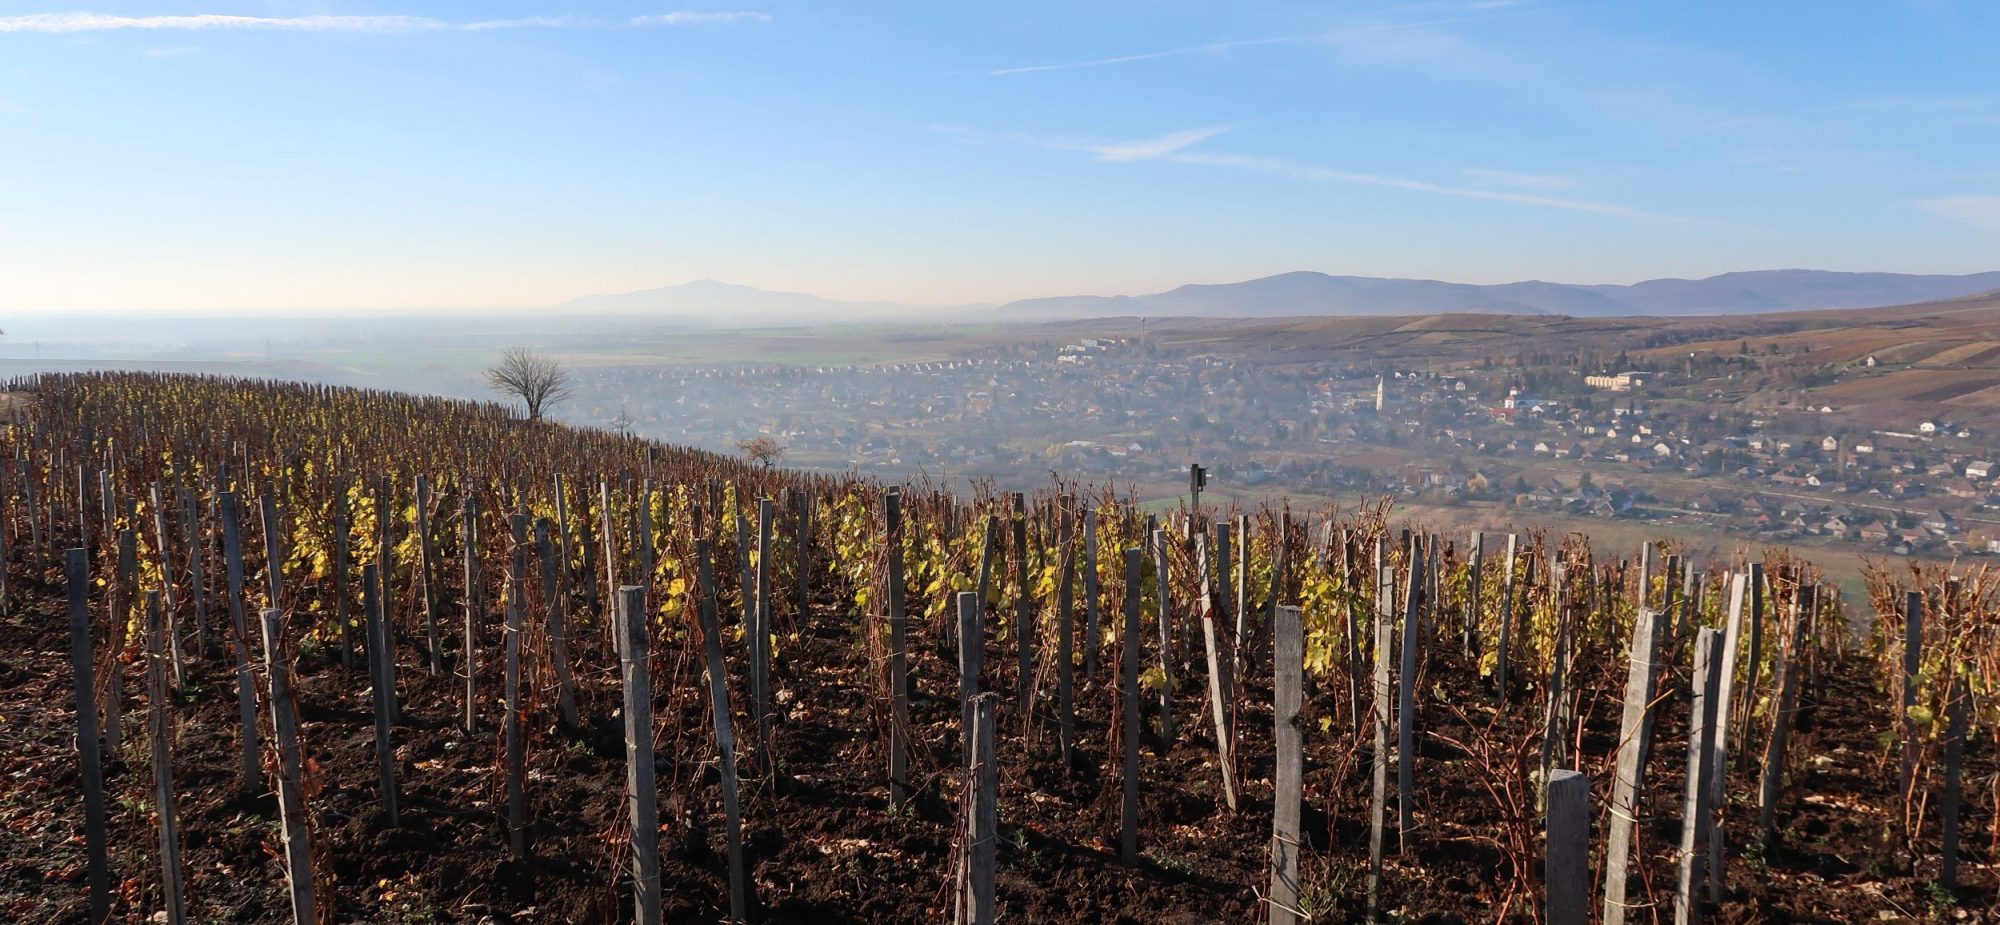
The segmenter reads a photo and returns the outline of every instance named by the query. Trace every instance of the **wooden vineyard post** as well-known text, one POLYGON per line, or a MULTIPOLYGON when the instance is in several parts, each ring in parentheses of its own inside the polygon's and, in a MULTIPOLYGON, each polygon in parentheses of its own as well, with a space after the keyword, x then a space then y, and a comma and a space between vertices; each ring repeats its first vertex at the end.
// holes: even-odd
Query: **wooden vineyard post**
POLYGON ((146 644, 151 752, 166 918, 168 925, 185 925, 185 887, 171 754, 172 725, 168 707, 169 689, 164 644, 165 624, 158 590, 145 591, 147 622, 146 644))
POLYGON ((904 550, 904 531, 900 490, 892 488, 883 493, 883 504, 887 558, 886 564, 887 610, 890 634, 889 682, 891 705, 889 789, 889 806, 894 809, 902 807, 908 796, 909 739, 910 735, 906 597, 904 550))
MULTIPOLYGON (((178 688, 185 687, 185 673, 181 642, 179 601, 175 591, 174 570, 166 518, 160 487, 156 482, 150 489, 150 501, 154 518, 156 552, 159 558, 166 609, 167 642, 174 686, 178 688)), ((0 601, 4 601, 4 543, 0 543, 0 601)), ((4 537, 4 530, 0 530, 0 537, 4 537)))
POLYGON ((1409 549, 1410 575, 1405 590, 1404 612, 1401 635, 1397 709, 1398 739, 1396 755, 1398 784, 1398 853, 1408 852, 1410 831, 1413 827, 1415 741, 1414 734, 1415 712, 1415 689, 1420 642, 1419 616, 1425 582, 1425 564, 1414 539, 1409 549))
POLYGON ((1073 766, 1072 750, 1076 729, 1074 698, 1074 613, 1076 566, 1071 512, 1068 498, 1056 501, 1056 516, 1059 520, 1057 561, 1060 572, 1057 583, 1057 604, 1055 617, 1057 626, 1057 673, 1058 743, 1061 762, 1066 774, 1073 766))
POLYGON ((1548 925, 1589 925, 1589 875, 1590 785, 1588 778, 1574 770, 1558 769, 1551 772, 1547 786, 1546 807, 1546 881, 1548 925))
POLYGON ((991 582, 995 556, 999 554, 998 541, 998 517, 990 514, 983 519, 983 535, 977 589, 982 608, 991 600, 990 594, 991 582))
MULTIPOLYGON (((1356 593, 1348 593, 1341 602, 1346 651, 1345 670, 1348 689, 1348 727, 1353 737, 1358 741, 1362 734, 1362 677, 1364 670, 1362 659, 1362 631, 1360 617, 1355 606, 1356 593)), ((1334 555, 1338 563, 1340 587, 1358 589, 1352 561, 1354 536, 1343 526, 1336 536, 1334 555)))
POLYGON ((1390 690, 1390 654, 1393 643, 1392 624, 1394 576, 1386 551, 1386 539, 1378 536, 1375 549, 1376 596, 1372 686, 1374 743, 1370 810, 1369 871, 1367 889, 1368 921, 1375 921, 1379 903, 1383 865, 1389 752, 1390 690))
POLYGON ((278 757, 278 792, 281 828, 294 925, 313 925, 317 922, 314 878, 304 802, 302 772, 303 763, 298 735, 298 723, 290 670, 282 654, 282 625, 278 609, 265 609, 261 616, 263 650, 269 689, 269 703, 278 757))
POLYGON ((1715 744, 1723 644, 1722 634, 1712 628, 1702 627, 1696 635, 1685 793, 1682 809, 1682 831, 1678 861, 1678 884, 1674 897, 1675 925, 1697 925, 1702 919, 1702 884, 1706 861, 1715 744))
POLYGON ((1968 724, 1968 704, 1970 693, 1966 679, 1954 670, 1946 692, 1946 733, 1944 757, 1944 791, 1941 798, 1940 814, 1941 826, 1941 861, 1939 883, 1946 891, 1957 891, 1960 842, 1960 822, 1963 782, 1963 756, 1968 724))
MULTIPOLYGON (((1907 807, 1912 801, 1917 759, 1919 730, 1911 709, 1915 706, 1922 658, 1924 610, 1923 595, 1915 590, 1906 593, 1904 603, 1905 632, 1903 641, 1900 703, 1901 725, 1899 793, 1903 805, 1907 807)), ((1897 828, 1906 837, 1910 836, 1908 815, 1905 811, 1897 828)), ((1802 636, 1812 620, 1809 613, 1796 631, 1802 636)), ((1795 659, 1804 649, 1795 643, 1795 659)))
POLYGON ((183 539, 189 553, 189 581, 197 658, 205 662, 209 655, 207 624, 206 574, 205 561, 210 544, 209 535, 200 522, 199 511, 191 491, 180 489, 179 494, 181 498, 183 539))
POLYGON ((84 814, 90 909, 88 925, 103 925, 108 921, 111 897, 107 852, 106 817, 98 711, 94 693, 94 663, 90 633, 88 552, 80 547, 66 550, 65 577, 74 701, 84 814))
POLYGON ((1479 650, 1480 591, 1482 587, 1484 532, 1473 530, 1469 542, 1469 568, 1467 590, 1464 605, 1463 651, 1466 658, 1476 666, 1479 650))
POLYGON ((266 558, 265 568, 268 600, 268 606, 282 609, 283 575, 282 571, 283 557, 282 543, 284 530, 283 523, 273 492, 268 485, 260 497, 261 523, 264 539, 266 558))
POLYGON ((415 477, 414 491, 416 498, 416 529, 418 534, 420 559, 418 568, 425 618, 429 675, 436 677, 442 674, 442 643, 437 617, 437 578, 434 563, 435 553, 430 525, 431 487, 429 482, 422 474, 415 477))
POLYGON ((1273 835, 1270 848, 1271 874, 1268 896, 1271 925, 1293 925, 1306 919, 1299 907, 1299 854, 1302 847, 1301 823, 1303 768, 1303 729, 1301 717, 1303 698, 1303 647, 1302 612, 1298 607, 1278 607, 1273 627, 1274 657, 1274 746, 1275 754, 1273 835))
POLYGON ((562 723, 573 729, 581 727, 576 702, 574 683, 570 670, 567 637, 567 598, 562 592, 556 546, 550 539, 554 525, 548 517, 536 519, 534 530, 550 644, 550 657, 557 683, 558 710, 562 723))
MULTIPOLYGON (((734 729, 726 681, 727 677, 719 625, 717 590, 713 566, 713 549, 710 539, 700 538, 696 542, 701 599, 697 609, 703 635, 714 730, 716 735, 720 779, 724 803, 730 883, 731 920, 738 922, 748 922, 748 897, 743 855, 739 788, 734 729)), ((899 784, 892 778, 892 798, 899 784)))
POLYGON ((1744 700, 1736 738, 1738 742, 1738 770, 1747 770, 1752 756, 1750 737, 1757 700, 1756 696, 1761 668, 1764 631, 1764 571, 1762 563, 1751 563, 1747 578, 1748 641, 1746 690, 1750 693, 1744 700))
POLYGON ((997 695, 989 693, 975 697, 972 726, 967 732, 971 743, 968 766, 965 848, 967 860, 966 885, 959 908, 958 921, 966 925, 991 925, 995 922, 998 827, 997 801, 998 793, 998 758, 995 737, 997 695))
MULTIPOLYGON (((1233 707, 1234 703, 1233 679, 1230 654, 1221 650, 1218 606, 1214 605, 1223 593, 1223 588, 1211 587, 1205 597, 1201 616, 1208 676, 1208 690, 1217 746, 1217 760, 1221 771, 1224 797, 1227 806, 1232 812, 1239 808, 1234 767, 1233 707)), ((1214 526, 1219 546, 1227 534, 1227 523, 1219 520, 1214 526)))
POLYGON ((463 639, 460 661, 464 681, 462 727, 468 735, 475 734, 477 726, 476 715, 477 626, 480 603, 478 559, 477 498, 468 484, 461 511, 462 523, 463 566, 465 585, 463 623, 463 639))
POLYGON ((1168 551, 1169 535, 1164 529, 1155 529, 1150 534, 1151 548, 1155 564, 1155 582, 1157 611, 1156 620, 1159 649, 1158 655, 1162 676, 1162 683, 1159 694, 1160 707, 1159 728, 1162 740, 1169 748, 1174 738, 1175 725, 1172 713, 1172 699, 1175 683, 1171 662, 1171 590, 1168 551))
POLYGON ((349 580, 351 531, 348 499, 345 491, 335 487, 333 500, 334 540, 331 566, 335 601, 334 610, 339 631, 343 666, 351 671, 356 666, 356 652, 351 625, 349 580))
POLYGON ((1017 683, 1016 700, 1025 723, 1032 717, 1032 696, 1035 653, 1035 614, 1033 581, 1027 557, 1027 519, 1024 494, 1016 492, 1012 497, 1013 514, 1011 526, 1016 590, 1014 630, 1017 653, 1017 683))
POLYGON ((1139 813, 1139 746, 1141 701, 1139 679, 1142 563, 1143 551, 1137 546, 1125 550, 1125 617, 1121 640, 1122 735, 1121 742, 1123 751, 1120 857, 1125 866, 1136 866, 1139 859, 1138 821, 1139 813))
POLYGON ((525 764, 521 694, 521 650, 526 606, 525 585, 527 514, 518 512, 510 516, 512 543, 507 591, 505 658, 505 707, 503 732, 506 766, 510 849, 517 858, 527 855, 526 832, 525 764))
POLYGON ((245 573, 242 550, 239 501, 235 492, 225 491, 218 496, 222 520, 224 551, 232 645, 234 650, 239 712, 239 752, 241 764, 239 791, 244 794, 256 793, 262 782, 261 762, 259 758, 258 725, 255 690, 248 643, 248 629, 244 597, 245 573))
POLYGON ((1236 529, 1235 607, 1232 612, 1234 619, 1234 631, 1231 642, 1232 669, 1240 678, 1244 665, 1245 640, 1248 632, 1247 622, 1249 607, 1248 591, 1250 580, 1250 556, 1252 549, 1249 514, 1238 514, 1236 529))
POLYGON ((1547 685, 1538 778, 1543 787, 1542 798, 1546 799, 1546 786, 1556 765, 1560 744, 1569 725, 1566 689, 1575 632, 1566 594, 1567 568, 1562 561, 1552 563, 1552 600, 1556 630, 1553 655, 1547 685))
MULTIPOLYGON (((955 597, 955 636, 958 645, 959 691, 961 718, 960 735, 962 787, 970 787, 977 743, 974 736, 975 702, 980 693, 980 679, 983 668, 983 604, 976 592, 959 592, 955 597)), ((955 921, 963 922, 969 914, 970 833, 972 823, 968 792, 961 792, 961 803, 965 813, 964 832, 968 839, 959 857, 955 877, 955 921)))
MULTIPOLYGON (((629 585, 620 587, 617 597, 618 625, 623 641, 618 645, 623 693, 624 738, 627 761, 627 792, 631 831, 635 922, 639 925, 661 925, 662 909, 657 792, 653 746, 653 719, 644 587, 629 585)), ((519 832, 510 825, 510 832, 519 832)))
POLYGON ((635 546, 638 572, 634 582, 646 590, 647 600, 651 599, 656 568, 653 535, 652 508, 653 489, 651 478, 642 481, 637 503, 635 546))
POLYGON ((773 751, 769 682, 769 655, 772 613, 773 532, 775 507, 773 499, 763 498, 758 501, 758 524, 756 570, 757 598, 749 633, 750 674, 753 718, 758 727, 759 759, 767 772, 775 771, 776 757, 773 751))
POLYGON ((797 619, 802 624, 810 611, 811 597, 811 533, 815 514, 813 492, 809 489, 799 489, 794 492, 797 501, 796 570, 797 619))
POLYGON ((126 631, 133 612, 136 568, 134 547, 130 531, 120 531, 116 538, 115 568, 106 597, 108 616, 107 637, 99 691, 104 748, 115 757, 124 752, 124 718, 125 678, 120 659, 126 647, 126 631))
POLYGON ((390 649, 387 641, 388 631, 382 612, 380 574, 376 563, 363 564, 363 606, 367 629, 367 650, 373 699, 375 727, 375 750, 377 759, 380 799, 386 823, 392 827, 399 825, 399 799, 396 781, 392 726, 396 710, 390 649))
POLYGON ((956 598, 956 609, 958 633, 959 696, 961 703, 961 746, 969 757, 972 746, 970 735, 973 719, 973 700, 980 692, 980 679, 983 669, 983 604, 975 592, 960 592, 956 598))
POLYGON ((1083 580, 1085 595, 1084 673, 1087 681, 1095 679, 1100 643, 1100 606, 1101 590, 1098 566, 1098 512, 1093 508, 1086 508, 1083 514, 1084 558, 1083 580))
POLYGON ((1498 611, 1499 629, 1497 641, 1497 658, 1494 683, 1498 703, 1504 708, 1508 698, 1511 672, 1510 661, 1513 638, 1516 586, 1516 567, 1518 534, 1509 533, 1506 540, 1501 603, 1498 611))
POLYGON ((1729 735, 1732 713, 1735 666, 1743 629, 1744 598, 1749 575, 1739 572, 1730 577, 1727 615, 1722 646, 1719 679, 1711 726, 1713 742, 1708 770, 1710 785, 1708 801, 1712 816, 1707 821, 1707 893, 1710 901, 1719 904, 1722 900, 1726 885, 1725 847, 1726 843, 1725 823, 1728 806, 1729 735))
POLYGON ((1796 663, 1804 632, 1804 600, 1809 589, 1802 587, 1796 589, 1788 631, 1780 633, 1774 675, 1777 692, 1771 733, 1766 745, 1759 799, 1759 824, 1761 845, 1773 845, 1776 832, 1776 806, 1781 797, 1788 738, 1796 707, 1798 672, 1796 663))
POLYGON ((1640 795, 1643 786, 1646 745, 1651 729, 1650 711, 1655 689, 1654 653, 1657 642, 1655 627, 1660 615, 1643 605, 1638 610, 1631 639, 1627 683, 1622 715, 1610 809, 1610 825, 1605 863, 1605 896, 1602 913, 1603 925, 1621 925, 1625 920, 1629 870, 1640 795))

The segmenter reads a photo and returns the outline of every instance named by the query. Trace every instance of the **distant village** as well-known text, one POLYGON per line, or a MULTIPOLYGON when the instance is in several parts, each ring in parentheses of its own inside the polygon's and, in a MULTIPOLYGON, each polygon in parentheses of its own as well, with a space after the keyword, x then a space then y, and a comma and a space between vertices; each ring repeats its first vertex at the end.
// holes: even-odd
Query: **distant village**
POLYGON ((755 436, 776 439, 788 464, 882 475, 989 479, 1007 488, 1044 483, 1052 473, 1146 485, 1183 485, 1189 462, 1211 465, 1216 485, 1240 492, 1320 496, 1391 495, 1429 504, 1490 504, 1585 518, 1666 519, 1709 524, 1777 543, 1818 536, 1882 555, 2000 553, 2000 455, 1988 433, 1946 417, 1909 422, 1904 430, 1871 429, 1824 405, 1798 404, 1756 414, 1740 411, 1727 393, 1741 358, 1713 357, 1664 374, 1626 367, 1623 356, 1600 359, 1601 371, 1524 358, 1405 370, 1351 355, 1275 363, 1127 338, 1088 339, 990 348, 963 359, 870 366, 595 367, 587 371, 571 416, 727 452, 755 436))

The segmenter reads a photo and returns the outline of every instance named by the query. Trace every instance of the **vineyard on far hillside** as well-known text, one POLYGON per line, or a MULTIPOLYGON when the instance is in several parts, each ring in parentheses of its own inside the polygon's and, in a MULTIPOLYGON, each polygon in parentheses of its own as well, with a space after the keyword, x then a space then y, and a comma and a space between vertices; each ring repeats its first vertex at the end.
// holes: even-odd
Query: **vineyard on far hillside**
POLYGON ((769 470, 718 455, 517 418, 498 405, 270 382, 148 374, 79 374, 13 382, 0 460, 0 915, 22 922, 1132 922, 1603 922, 1963 920, 1987 915, 2000 895, 2000 777, 1991 736, 2000 718, 2000 576, 1979 568, 1875 564, 1866 601, 1842 600, 1809 563, 1775 548, 1696 563, 1668 543, 1621 550, 1539 532, 1440 537, 1378 502, 1333 509, 1183 507, 1155 516, 1109 487, 1057 482, 1028 495, 769 470))

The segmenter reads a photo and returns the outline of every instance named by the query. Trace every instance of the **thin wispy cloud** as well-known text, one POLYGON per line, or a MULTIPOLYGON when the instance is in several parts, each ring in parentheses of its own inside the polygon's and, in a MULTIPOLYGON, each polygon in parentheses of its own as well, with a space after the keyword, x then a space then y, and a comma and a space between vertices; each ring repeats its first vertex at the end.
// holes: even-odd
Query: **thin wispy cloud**
POLYGON ((1229 130, 1231 126, 1215 126, 1172 132, 1154 138, 1085 147, 1095 153, 1100 161, 1121 162, 1162 158, 1199 143, 1229 130))
POLYGON ((730 11, 712 12, 677 11, 659 14, 636 16, 629 20, 629 25, 640 26, 667 25, 720 25, 740 23, 768 23, 772 21, 770 14, 754 11, 730 11))
POLYGON ((1578 184, 1575 179, 1566 176, 1518 172, 1508 170, 1485 168, 1466 168, 1461 171, 1467 179, 1480 186, 1497 187, 1507 187, 1519 189, 1547 191, 1561 191, 1575 188, 1578 184))
POLYGON ((1968 194, 1931 198, 1918 201, 1918 206, 1938 216, 1971 225, 1989 232, 2000 233, 2000 195, 1968 194))
MULTIPOLYGON (((1380 22, 1315 33, 1213 42, 1204 44, 1076 61, 996 68, 985 71, 990 77, 1089 69, 1185 56, 1220 53, 1236 49, 1281 45, 1332 43, 1371 35, 1468 22, 1485 16, 1455 16, 1453 17, 1401 22, 1380 22)), ((1493 13, 1518 6, 1516 0, 1484 0, 1484 2, 1415 4, 1378 11, 1374 15, 1390 15, 1424 11, 1456 11, 1466 13, 1493 13)))
MULTIPOLYGON (((62 12, 0 16, 0 33, 70 34, 121 31, 271 31, 386 34, 441 32, 472 32, 517 29, 556 29, 602 25, 599 21, 563 15, 553 15, 455 22, 421 16, 397 14, 363 15, 256 16, 227 14, 197 14, 136 16, 81 12, 62 12)), ((770 15, 753 11, 709 12, 675 11, 629 18, 623 24, 638 27, 727 24, 745 22, 770 22, 770 15)))
MULTIPOLYGON (((1343 170, 1273 157, 1198 151, 1190 149, 1231 129, 1227 126, 1187 129, 1144 139, 1110 142, 1016 134, 992 135, 957 126, 934 126, 932 130, 973 143, 997 141, 1002 143, 1088 153, 1101 162, 1126 163, 1150 161, 1246 171, 1313 182, 1384 187, 1432 195, 1542 207, 1602 215, 1658 221, 1681 222, 1690 219, 1648 212, 1615 203, 1549 195, 1537 192, 1447 184, 1401 176, 1343 170)), ((1555 179, 1536 174, 1511 174, 1517 178, 1555 179)))

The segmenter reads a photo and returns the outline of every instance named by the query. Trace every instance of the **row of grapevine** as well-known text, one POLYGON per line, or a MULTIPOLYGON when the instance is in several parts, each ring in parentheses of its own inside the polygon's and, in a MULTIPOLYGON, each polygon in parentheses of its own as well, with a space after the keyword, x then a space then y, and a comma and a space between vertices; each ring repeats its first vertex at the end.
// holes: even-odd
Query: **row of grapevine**
MULTIPOLYGON (((1274 921, 1379 913, 1395 855, 1418 852, 1436 761, 1475 767, 1496 819, 1496 919, 1583 907, 1536 885, 1555 850, 1541 832, 1546 787, 1581 771, 1606 840, 1598 872, 1604 921, 1647 903, 1691 915, 1724 901, 1724 855, 1778 838, 1788 776, 1800 760, 1786 748, 1817 681, 1852 653, 1850 617, 1810 564, 1776 551, 1698 566, 1670 547, 1595 549, 1583 536, 1443 536, 1393 522, 1388 506, 1145 513, 1130 495, 1064 482, 1030 495, 763 470, 717 455, 512 418, 502 407, 335 388, 188 376, 84 373, 19 382, 0 472, 0 538, 10 574, 40 586, 69 583, 89 702, 78 713, 80 748, 121 766, 133 678, 157 671, 168 685, 144 696, 162 833, 172 828, 171 738, 179 702, 168 690, 215 689, 235 700, 240 766, 227 770, 246 795, 278 792, 289 892, 298 921, 369 920, 376 910, 331 880, 313 698, 329 673, 363 678, 379 774, 375 805, 386 828, 406 820, 401 792, 425 764, 397 749, 426 724, 455 725, 471 749, 488 750, 492 813, 509 855, 530 859, 559 821, 535 793, 566 743, 620 718, 627 807, 600 888, 635 897, 617 915, 656 921, 676 900, 740 920, 759 917, 754 845, 741 830, 782 825, 812 784, 793 773, 830 740, 832 719, 800 694, 836 638, 865 677, 863 745, 880 781, 879 813, 929 812, 950 841, 950 859, 932 858, 947 901, 907 896, 916 917, 995 915, 993 840, 1022 784, 1042 773, 1109 784, 1104 815, 1121 861, 1143 869, 1148 772, 1173 754, 1212 770, 1214 819, 1272 819, 1271 886, 1257 913, 1274 921), (693 899, 662 887, 659 794, 727 819, 727 887, 693 899), (1366 894, 1324 887, 1342 844, 1303 857, 1296 802, 1368 818, 1366 894), (1670 747, 1689 747, 1686 800, 1667 798, 1644 783, 1670 747), (1684 846, 1649 844, 1652 815, 1680 814, 1684 846), (1757 808, 1756 837, 1725 842, 1724 822, 1744 805, 1757 808)), ((1885 689, 1909 679, 1901 829, 1913 856, 1925 856, 1927 800, 1940 794, 1948 882, 1957 851, 1961 743, 1992 725, 1993 594, 1984 574, 1877 576, 1885 623, 1869 644, 1883 666, 1899 667, 1904 614, 1930 614, 1912 670, 1884 671, 1885 689)), ((176 922, 205 886, 163 833, 156 887, 113 898, 92 876, 94 919, 164 906, 176 922)))

